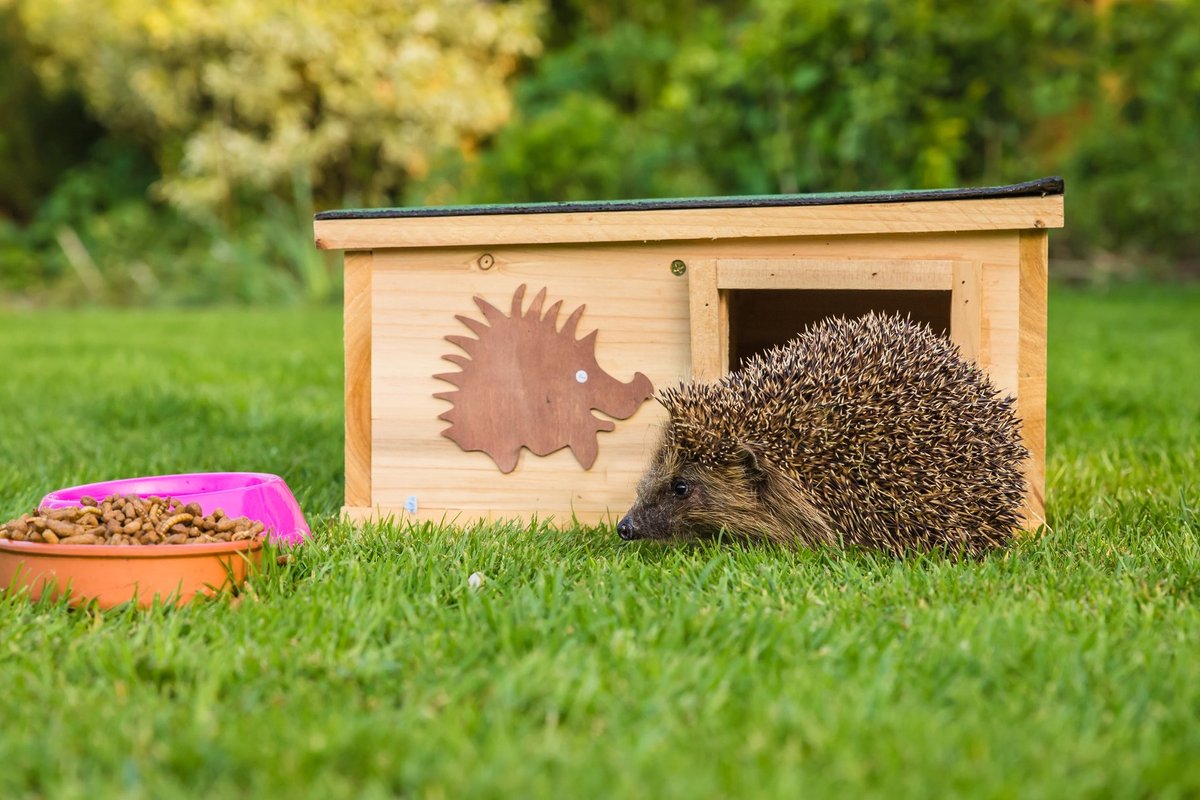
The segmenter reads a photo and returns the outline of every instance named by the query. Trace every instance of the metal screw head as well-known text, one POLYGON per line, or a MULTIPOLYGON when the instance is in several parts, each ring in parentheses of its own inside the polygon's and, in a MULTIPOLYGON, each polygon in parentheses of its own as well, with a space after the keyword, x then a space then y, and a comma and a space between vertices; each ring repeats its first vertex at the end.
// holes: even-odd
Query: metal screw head
POLYGON ((671 271, 673 275, 678 276, 684 275, 686 271, 686 265, 684 261, 677 259, 672 261, 671 266, 671 271))
POLYGON ((486 253, 481 255, 478 261, 478 264, 481 270, 488 270, 495 264, 495 260, 491 253, 486 253))

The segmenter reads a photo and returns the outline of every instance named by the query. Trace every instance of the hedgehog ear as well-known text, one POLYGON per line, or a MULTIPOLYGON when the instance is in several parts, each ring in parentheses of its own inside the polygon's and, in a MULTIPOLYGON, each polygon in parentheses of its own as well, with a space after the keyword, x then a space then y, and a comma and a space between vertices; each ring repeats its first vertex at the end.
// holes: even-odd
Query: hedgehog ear
POLYGON ((740 464, 745 469, 753 484, 758 488, 764 487, 767 481, 767 472, 760 448, 751 443, 743 442, 738 444, 737 455, 740 464))

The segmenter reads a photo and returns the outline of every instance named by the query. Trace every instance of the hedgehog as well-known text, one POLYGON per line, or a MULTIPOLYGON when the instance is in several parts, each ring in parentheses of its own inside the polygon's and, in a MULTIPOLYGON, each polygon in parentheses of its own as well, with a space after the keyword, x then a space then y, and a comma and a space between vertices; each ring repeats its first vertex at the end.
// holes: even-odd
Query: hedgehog
POLYGON ((1022 466, 1029 454, 1022 442, 1012 396, 1001 396, 983 369, 964 360, 951 340, 901 315, 871 313, 857 318, 829 318, 812 325, 794 339, 744 360, 743 367, 714 382, 691 382, 661 391, 657 398, 670 415, 632 507, 617 525, 620 538, 675 540, 713 536, 722 532, 738 538, 799 546, 859 546, 898 554, 937 550, 975 557, 1010 541, 1020 522, 1026 487, 1022 466))

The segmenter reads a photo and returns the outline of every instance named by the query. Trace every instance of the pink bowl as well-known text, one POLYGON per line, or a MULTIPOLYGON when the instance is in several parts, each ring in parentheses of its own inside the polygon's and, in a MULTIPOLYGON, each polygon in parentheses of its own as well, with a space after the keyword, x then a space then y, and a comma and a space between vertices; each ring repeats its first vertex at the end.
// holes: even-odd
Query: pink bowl
POLYGON ((78 505, 81 498, 87 496, 100 500, 112 494, 179 498, 183 503, 197 502, 206 516, 220 507, 229 517, 245 517, 263 523, 273 543, 299 544, 311 534, 298 503, 282 478, 273 474, 240 472, 225 473, 197 473, 134 478, 96 483, 57 490, 45 496, 38 507, 55 508, 78 505))

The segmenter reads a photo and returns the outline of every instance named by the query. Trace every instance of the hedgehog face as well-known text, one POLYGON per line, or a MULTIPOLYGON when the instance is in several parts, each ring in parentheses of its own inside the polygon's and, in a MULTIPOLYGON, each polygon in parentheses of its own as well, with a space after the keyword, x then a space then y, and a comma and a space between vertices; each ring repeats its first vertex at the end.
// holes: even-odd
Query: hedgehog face
POLYGON ((699 462, 668 441, 662 445, 638 487, 635 504, 616 527, 622 539, 684 540, 715 535, 723 530, 736 534, 751 533, 743 529, 746 518, 761 519, 761 508, 757 502, 761 476, 756 470, 752 459, 739 459, 726 463, 699 462))
POLYGON ((696 511, 706 505, 708 481, 697 466, 683 462, 660 450, 650 469, 639 484, 635 504, 618 525, 618 532, 622 539, 678 539, 696 535, 687 523, 696 511))

